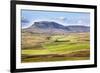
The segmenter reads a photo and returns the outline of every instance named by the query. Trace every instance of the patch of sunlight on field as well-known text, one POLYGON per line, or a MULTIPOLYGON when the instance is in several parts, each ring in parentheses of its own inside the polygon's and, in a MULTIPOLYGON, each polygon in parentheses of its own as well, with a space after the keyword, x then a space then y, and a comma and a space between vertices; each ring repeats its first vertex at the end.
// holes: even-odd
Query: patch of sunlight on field
POLYGON ((71 36, 68 35, 56 35, 58 36, 53 36, 51 37, 53 41, 54 40, 56 39, 63 40, 71 40, 77 37, 73 36, 69 35, 71 36))
POLYGON ((44 47, 48 49, 40 50, 22 50, 22 54, 27 54, 36 55, 40 54, 38 55, 43 54, 56 54, 63 53, 67 53, 75 51, 79 50, 77 51, 81 50, 88 49, 90 48, 89 44, 85 43, 87 44, 80 44, 66 45, 67 44, 54 45, 52 47, 52 43, 51 45, 45 45, 44 47))
POLYGON ((35 55, 49 54, 50 53, 49 50, 22 50, 22 54, 35 55))
POLYGON ((90 48, 89 44, 85 43, 83 44, 71 44, 73 45, 69 44, 71 45, 65 44, 54 45, 50 44, 52 45, 48 44, 50 45, 45 45, 45 48, 48 48, 49 51, 57 53, 55 52, 65 52, 72 51, 85 49, 89 49, 90 48))
POLYGON ((82 38, 89 39, 87 36, 84 36, 76 34, 73 35, 73 34, 69 35, 59 35, 53 36, 52 35, 51 40, 55 41, 53 40, 64 41, 69 42, 67 41, 72 42, 77 42, 77 40, 82 38))

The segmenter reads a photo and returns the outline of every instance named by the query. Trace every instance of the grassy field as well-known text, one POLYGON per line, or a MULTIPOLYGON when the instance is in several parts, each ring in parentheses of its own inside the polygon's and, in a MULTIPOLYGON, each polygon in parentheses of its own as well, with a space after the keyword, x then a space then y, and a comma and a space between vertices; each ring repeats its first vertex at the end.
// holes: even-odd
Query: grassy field
POLYGON ((67 60, 65 61, 70 60, 72 61, 77 60, 88 60, 90 57, 90 38, 89 38, 90 36, 88 32, 86 33, 70 33, 59 35, 55 34, 57 35, 40 34, 35 34, 24 32, 22 32, 22 42, 21 46, 22 46, 21 56, 21 60, 23 63, 30 62, 40 62, 55 61, 63 61, 67 60))

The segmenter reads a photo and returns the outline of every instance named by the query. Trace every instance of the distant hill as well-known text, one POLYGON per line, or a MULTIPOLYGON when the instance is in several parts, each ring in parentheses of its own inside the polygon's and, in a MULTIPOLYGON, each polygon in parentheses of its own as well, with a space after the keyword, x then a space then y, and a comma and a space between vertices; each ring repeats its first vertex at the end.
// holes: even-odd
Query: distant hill
POLYGON ((86 26, 72 25, 74 26, 65 26, 56 22, 46 21, 40 21, 38 22, 34 22, 34 24, 28 28, 23 29, 21 30, 33 33, 41 33, 54 34, 61 34, 73 32, 89 32, 90 31, 90 27, 86 26))
POLYGON ((90 28, 91 27, 87 26, 76 25, 72 26, 65 26, 70 29, 71 32, 90 32, 90 28))

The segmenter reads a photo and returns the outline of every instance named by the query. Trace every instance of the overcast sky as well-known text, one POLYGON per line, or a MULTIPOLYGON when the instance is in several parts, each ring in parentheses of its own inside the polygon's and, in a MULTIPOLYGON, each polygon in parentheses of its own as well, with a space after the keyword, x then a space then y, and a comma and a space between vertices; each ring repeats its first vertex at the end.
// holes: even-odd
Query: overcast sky
POLYGON ((22 28, 26 28, 33 24, 35 21, 54 21, 59 23, 65 26, 76 25, 80 25, 89 26, 90 24, 90 13, 84 12, 85 13, 81 12, 82 13, 78 12, 66 12, 56 11, 58 12, 52 11, 41 11, 27 10, 21 10, 21 20, 22 28))

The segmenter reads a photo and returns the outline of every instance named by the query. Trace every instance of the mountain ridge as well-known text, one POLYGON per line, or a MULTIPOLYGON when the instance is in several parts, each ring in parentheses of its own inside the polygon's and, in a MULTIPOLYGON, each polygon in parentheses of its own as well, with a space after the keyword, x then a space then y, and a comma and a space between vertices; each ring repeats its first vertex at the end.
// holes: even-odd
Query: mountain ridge
POLYGON ((40 21, 38 22, 33 22, 35 23, 31 26, 27 28, 21 30, 23 30, 28 32, 37 33, 48 33, 59 34, 64 33, 77 32, 89 32, 90 31, 90 27, 88 26, 77 25, 65 26, 56 22, 50 21, 40 21))

